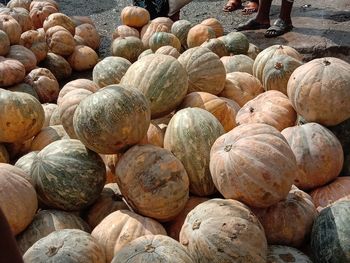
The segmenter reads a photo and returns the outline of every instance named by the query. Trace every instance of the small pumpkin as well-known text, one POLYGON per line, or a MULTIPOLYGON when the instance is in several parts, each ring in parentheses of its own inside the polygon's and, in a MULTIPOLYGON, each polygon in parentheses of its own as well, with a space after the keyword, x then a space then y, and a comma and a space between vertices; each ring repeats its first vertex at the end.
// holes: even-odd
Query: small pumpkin
POLYGON ((196 47, 199 46, 207 40, 210 39, 215 38, 215 31, 209 26, 202 24, 197 24, 190 29, 187 35, 187 47, 190 48, 196 47))
POLYGON ((48 16, 54 13, 58 13, 58 7, 47 1, 32 1, 30 8, 29 16, 30 16, 33 23, 33 25, 35 29, 42 28, 45 20, 48 16))
POLYGON ((11 86, 16 84, 22 82, 25 76, 25 68, 23 64, 17 60, 8 58, 0 57, 0 87, 2 87, 11 86))
POLYGON ((126 25, 132 27, 137 27, 135 28, 141 27, 147 24, 150 20, 150 15, 147 9, 137 6, 127 6, 122 9, 120 16, 120 19, 123 25, 126 25))
POLYGON ((4 31, 7 35, 10 41, 10 44, 13 45, 18 44, 19 42, 22 31, 22 29, 20 25, 12 16, 4 14, 0 14, 0 30, 4 31))
POLYGON ((122 57, 128 60, 132 63, 136 61, 139 55, 145 50, 144 46, 142 42, 139 38, 133 37, 119 37, 121 38, 116 38, 112 43, 112 55, 115 56, 122 57))
POLYGON ((112 39, 115 39, 119 37, 127 37, 131 36, 135 37, 140 38, 140 32, 136 29, 132 27, 125 25, 120 25, 116 27, 116 28, 112 34, 112 39))
POLYGON ((41 66, 50 70, 57 80, 60 80, 65 79, 71 76, 72 72, 72 68, 68 62, 65 58, 57 54, 49 52, 46 57, 42 62, 41 66))
POLYGON ((75 48, 75 42, 74 38, 70 32, 61 26, 56 26, 49 28, 46 32, 46 40, 50 51, 56 54, 63 56, 68 56, 70 55, 74 52, 75 48))
POLYGON ((146 135, 139 143, 140 144, 149 144, 160 147, 163 147, 164 139, 164 132, 160 129, 158 125, 151 123, 150 124, 150 125, 146 135))
POLYGON ((83 41, 83 45, 89 46, 91 48, 95 50, 96 50, 99 48, 100 44, 100 36, 96 28, 93 25, 86 23, 84 24, 82 24, 76 27, 75 32, 75 36, 81 37, 83 41))
POLYGON ((76 45, 73 52, 67 59, 68 63, 70 64, 73 70, 78 71, 83 71, 91 69, 97 64, 98 60, 98 56, 96 52, 91 48, 88 46, 80 45, 76 45))
POLYGON ((20 62, 24 65, 26 73, 30 72, 32 70, 36 67, 37 63, 37 60, 35 54, 29 49, 21 45, 12 45, 9 52, 6 57, 12 59, 18 60, 20 62))
POLYGON ((27 31, 22 33, 20 39, 19 44, 29 49, 33 52, 36 57, 38 63, 45 59, 46 56, 48 52, 48 46, 46 42, 45 36, 36 30, 29 30, 27 31))
POLYGON ((151 22, 151 23, 145 25, 142 29, 140 34, 141 40, 143 44, 145 49, 151 48, 149 46, 149 40, 155 32, 170 32, 170 28, 167 26, 163 24, 151 22))

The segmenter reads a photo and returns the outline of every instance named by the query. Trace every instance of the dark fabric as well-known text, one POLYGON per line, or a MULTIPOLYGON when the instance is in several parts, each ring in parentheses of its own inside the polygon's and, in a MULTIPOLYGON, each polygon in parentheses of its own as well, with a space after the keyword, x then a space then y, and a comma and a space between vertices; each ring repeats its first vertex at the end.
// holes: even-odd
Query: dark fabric
POLYGON ((168 0, 133 0, 133 4, 136 6, 142 7, 148 10, 152 19, 156 18, 157 17, 167 17, 168 15, 169 7, 168 0))

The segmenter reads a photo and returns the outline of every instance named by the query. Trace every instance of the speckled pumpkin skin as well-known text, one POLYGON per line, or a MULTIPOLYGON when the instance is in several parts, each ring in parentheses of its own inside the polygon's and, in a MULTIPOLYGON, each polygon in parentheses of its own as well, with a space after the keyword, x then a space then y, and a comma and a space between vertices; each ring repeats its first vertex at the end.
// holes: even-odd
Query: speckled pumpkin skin
POLYGON ((35 158, 39 151, 32 151, 24 155, 20 158, 18 159, 14 165, 15 166, 21 169, 30 176, 30 172, 32 164, 35 158))
POLYGON ((186 20, 179 20, 175 22, 174 22, 171 28, 171 33, 175 35, 180 41, 182 46, 185 47, 187 47, 187 36, 189 31, 192 26, 191 22, 190 22, 186 20))
POLYGON ((45 204, 50 207, 56 208, 69 211, 81 209, 93 203, 99 196, 103 188, 106 178, 106 169, 103 160, 98 154, 87 149, 80 141, 71 139, 67 139, 54 142, 44 148, 39 153, 34 160, 31 170, 31 174, 40 200, 45 204))
POLYGON ((299 263, 312 263, 311 259, 306 255, 297 249, 296 249, 292 247, 276 245, 270 245, 269 248, 268 252, 267 263, 288 263, 292 262, 299 263))

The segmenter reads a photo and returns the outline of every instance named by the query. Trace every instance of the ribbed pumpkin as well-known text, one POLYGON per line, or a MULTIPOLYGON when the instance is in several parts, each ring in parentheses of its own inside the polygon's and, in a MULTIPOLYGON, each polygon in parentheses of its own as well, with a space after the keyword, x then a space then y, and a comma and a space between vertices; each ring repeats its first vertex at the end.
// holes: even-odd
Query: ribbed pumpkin
POLYGON ((4 87, 14 85, 21 82, 24 79, 25 75, 25 69, 24 65, 17 60, 0 57, 0 87, 4 87))
POLYGON ((253 99, 249 101, 239 110, 237 114, 236 119, 237 124, 254 123, 264 123, 272 126, 280 131, 288 127, 294 126, 297 118, 297 115, 287 96, 281 92, 273 90, 262 93, 253 99))
POLYGON ((30 172, 32 164, 35 158, 39 151, 32 151, 24 155, 20 158, 18 159, 14 165, 15 166, 21 169, 26 173, 29 175, 30 175, 30 172))
POLYGON ((33 23, 35 29, 42 28, 45 20, 48 16, 54 13, 58 13, 58 7, 57 7, 51 3, 46 1, 33 1, 30 7, 30 12, 29 14, 33 23))
POLYGON ((253 68, 254 60, 247 56, 248 55, 244 55, 240 54, 242 55, 225 56, 220 59, 223 63, 225 67, 227 73, 236 72, 245 72, 251 74, 253 74, 253 68))
POLYGON ((179 263, 194 263, 193 259, 190 256, 186 251, 181 244, 169 237, 162 235, 147 235, 138 238, 129 243, 120 251, 115 255, 111 263, 122 263, 126 262, 130 263, 145 262, 156 262, 179 263))
POLYGON ((287 92, 295 110, 309 122, 316 122, 324 125, 331 126, 336 125, 350 118, 350 107, 347 105, 350 98, 350 75, 349 77, 350 64, 340 59, 331 57, 315 59, 297 68, 292 74, 287 86, 287 92))
POLYGON ((72 68, 71 66, 65 58, 57 54, 49 52, 46 57, 42 62, 41 66, 46 68, 50 70, 57 80, 60 80, 65 79, 71 76, 72 72, 72 68))
POLYGON ((9 163, 9 156, 8 152, 6 148, 3 144, 0 144, 0 163, 9 163))
POLYGON ((21 32, 24 32, 33 29, 33 24, 31 19, 29 15, 29 11, 24 8, 20 7, 17 7, 13 8, 1 8, 0 11, 0 15, 3 14, 9 15, 15 19, 19 24, 21 28, 21 32))
POLYGON ((203 92, 192 92, 187 95, 182 102, 179 107, 180 109, 184 108, 193 107, 201 108, 206 110, 213 114, 220 122, 226 132, 233 129, 237 125, 235 120, 236 116, 236 112, 223 100, 216 96, 209 93, 203 92))
POLYGON ((175 22, 174 22, 171 28, 171 33, 175 35, 180 41, 182 46, 185 47, 187 47, 187 36, 189 31, 192 26, 191 22, 190 22, 186 20, 179 20, 175 22))
POLYGON ((121 12, 120 17, 122 24, 132 27, 141 27, 148 23, 150 19, 150 15, 147 9, 137 6, 125 6, 121 12))
POLYGON ((189 212, 193 210, 196 206, 210 199, 203 197, 190 196, 184 208, 176 217, 176 218, 169 222, 167 222, 166 227, 167 232, 170 237, 178 241, 179 241, 179 237, 181 229, 189 212))
POLYGON ((43 27, 45 31, 45 32, 49 30, 48 29, 53 27, 56 26, 61 26, 66 29, 74 36, 75 34, 75 30, 76 26, 72 19, 68 16, 62 13, 53 13, 48 16, 47 19, 44 20, 43 27))
POLYGON ((141 144, 151 144, 155 146, 162 147, 163 147, 164 137, 164 133, 158 126, 158 125, 151 123, 148 130, 146 136, 138 143, 141 144))
POLYGON ((76 27, 75 32, 75 36, 80 37, 83 41, 83 43, 81 44, 88 46, 93 49, 96 50, 99 48, 100 44, 100 38, 99 34, 97 30, 93 25, 86 23, 84 24, 82 24, 76 27))
POLYGON ((143 27, 140 34, 141 39, 145 49, 151 48, 149 46, 149 40, 154 33, 159 32, 170 32, 170 28, 167 26, 166 25, 152 22, 143 27))
POLYGON ((4 56, 9 52, 10 48, 10 42, 9 38, 6 33, 2 30, 0 30, 0 56, 4 56))
POLYGON ((302 65, 302 62, 288 55, 282 54, 283 55, 278 55, 271 58, 265 65, 264 70, 262 76, 262 82, 265 90, 277 90, 287 95, 287 84, 290 77, 294 70, 298 67, 302 65))
POLYGON ((343 177, 339 177, 337 178, 329 184, 313 190, 310 194, 316 207, 320 209, 324 208, 342 198, 343 199, 350 199, 350 178, 349 176, 345 176, 343 177))
POLYGON ((339 201, 321 211, 314 224, 311 235, 311 249, 314 256, 314 262, 326 263, 327 262, 350 262, 350 256, 348 252, 350 249, 350 244, 349 239, 350 231, 349 227, 350 221, 350 200, 345 200, 343 201, 339 201))
POLYGON ((287 195, 296 176, 298 171, 294 154, 285 139, 278 130, 267 124, 243 124, 218 138, 213 145, 210 154, 210 170, 215 186, 224 197, 239 200, 250 206, 263 208, 268 207, 284 199, 287 195))
POLYGON ((290 56, 299 61, 303 60, 301 55, 300 55, 298 51, 291 47, 282 45, 273 45, 263 50, 259 53, 254 61, 253 70, 253 75, 258 78, 261 82, 263 82, 263 78, 262 78, 265 66, 268 61, 275 56, 284 54, 290 56))
POLYGON ((169 123, 165 134, 164 143, 164 148, 170 151, 181 161, 185 168, 190 182, 190 192, 199 196, 207 196, 216 192, 209 170, 209 160, 211 147, 215 140, 225 132, 222 125, 220 123, 212 114, 205 110, 197 108, 186 108, 177 112, 172 118, 169 123), (192 158, 194 153, 196 153, 196 158, 192 158))
POLYGON ((45 120, 42 128, 46 127, 50 125, 50 120, 52 115, 54 111, 54 110, 58 108, 57 104, 51 103, 44 103, 46 104, 42 104, 44 110, 45 116, 45 120))
POLYGON ((223 91, 218 95, 221 97, 225 97, 234 101, 238 103, 242 107, 246 103, 254 98, 260 94, 264 92, 263 87, 259 80, 250 74, 245 72, 233 72, 226 75, 226 79, 223 91))
POLYGON ((95 92, 99 89, 98 85, 92 81, 88 79, 75 79, 65 84, 60 91, 59 94, 57 101, 57 104, 60 105, 61 101, 63 96, 72 90, 77 89, 85 89, 90 91, 94 93, 95 92))
POLYGON ((27 9, 25 10, 29 10, 30 5, 31 1, 32 0, 12 0, 7 3, 7 7, 10 8, 21 7, 27 9))
POLYGON ((39 132, 44 122, 44 112, 42 107, 40 103, 32 96, 28 94, 20 92, 13 92, 1 89, 0 90, 0 142, 22 142, 26 140, 31 138, 39 132))
POLYGON ((35 7, 38 3, 46 3, 50 4, 56 8, 59 9, 59 5, 58 5, 57 1, 53 0, 32 0, 31 4, 30 2, 30 6, 29 8, 30 10, 35 7))
POLYGON ((116 27, 116 28, 112 34, 112 39, 115 39, 119 37, 127 37, 131 36, 135 37, 140 38, 140 32, 136 29, 132 27, 125 25, 120 25, 116 27))
POLYGON ((145 56, 152 54, 154 54, 152 50, 151 49, 147 49, 141 53, 138 58, 138 60, 139 60, 145 56))
POLYGON ((102 190, 105 183, 106 171, 104 163, 99 155, 87 149, 80 141, 71 139, 65 139, 53 142, 40 151, 34 160, 31 170, 31 174, 40 200, 47 206, 69 211, 81 209, 93 203, 98 197, 102 190))
POLYGON ((54 126, 49 126, 42 129, 34 138, 31 145, 31 150, 34 151, 39 151, 46 147, 48 145, 55 141, 57 141, 63 139, 69 139, 69 137, 64 128, 62 125, 52 125, 54 126))
POLYGON ((212 38, 207 40, 201 44, 201 47, 207 48, 220 57, 229 56, 229 52, 228 52, 224 43, 220 40, 216 38, 212 38))
POLYGON ((106 217, 110 214, 116 211, 121 210, 129 210, 128 206, 124 200, 120 192, 118 185, 115 183, 110 183, 105 185, 100 196, 88 210, 86 213, 86 220, 89 225, 93 229, 106 217))
POLYGON ((301 246, 309 237, 314 221, 318 214, 315 205, 313 204, 311 196, 304 192, 293 186, 285 200, 282 200, 276 204, 264 209, 253 209, 254 213, 259 219, 264 228, 267 240, 269 244, 284 245, 295 247, 301 246))
POLYGON ((34 188, 29 181, 24 178, 27 175, 19 168, 15 167, 8 164, 0 164, 0 207, 4 214, 9 224, 14 235, 16 235, 23 231, 31 222, 36 212, 38 204, 37 201, 37 196, 34 188))
POLYGON ((20 24, 12 17, 9 15, 4 14, 0 14, 0 30, 4 31, 8 36, 10 41, 10 44, 13 45, 18 44, 19 42, 22 31, 20 24))
POLYGON ((247 38, 243 33, 239 32, 232 32, 220 38, 224 43, 229 53, 234 55, 243 54, 247 54, 249 47, 249 42, 247 38))
POLYGON ((50 70, 46 68, 35 68, 25 77, 24 82, 30 85, 34 88, 37 93, 39 97, 39 101, 42 103, 52 102, 57 100, 59 92, 59 84, 57 80, 50 70))
POLYGON ((67 59, 68 63, 70 64, 73 70, 78 71, 85 71, 91 69, 97 64, 98 60, 98 56, 96 52, 91 48, 88 46, 80 45, 76 45, 73 52, 67 59))
POLYGON ((303 263, 312 263, 311 259, 306 255, 297 249, 296 249, 292 247, 275 245, 268 246, 268 250, 267 263, 288 263, 292 262, 303 263))
POLYGON ((67 56, 71 55, 74 51, 75 47, 75 41, 73 36, 68 30, 61 26, 55 26, 48 29, 45 34, 46 36, 47 45, 48 45, 50 51, 56 54, 63 56, 67 56))
POLYGON ((112 55, 115 56, 122 57, 128 60, 132 63, 136 61, 138 57, 145 49, 144 45, 140 39, 136 37, 131 36, 129 37, 120 37, 113 40, 112 45, 112 55))
POLYGON ((157 17, 151 20, 151 24, 152 23, 162 24, 168 27, 169 29, 170 30, 174 22, 168 17, 164 16, 161 16, 157 17))
POLYGON ((32 51, 23 46, 19 45, 12 45, 9 52, 6 57, 8 58, 17 60, 23 64, 27 73, 34 69, 35 68, 37 64, 37 60, 36 57, 32 51))
POLYGON ((223 90, 225 82, 226 72, 223 64, 218 56, 206 48, 200 47, 196 47, 186 50, 178 59, 179 61, 186 70, 189 78, 188 83, 188 93, 196 91, 202 91, 217 95, 223 90))
POLYGON ((146 216, 154 218, 160 221, 168 221, 175 217, 184 207, 188 199, 189 193, 189 179, 183 164, 169 151, 162 148, 151 145, 136 145, 127 151, 118 162, 116 168, 117 182, 123 195, 132 208, 138 213, 146 216))
POLYGON ((24 262, 29 263, 63 262, 74 262, 97 263, 106 263, 106 258, 102 248, 90 234, 78 229, 63 229, 55 231, 38 241, 31 247, 27 251, 23 256, 24 262))
POLYGON ((216 37, 220 37, 223 36, 224 32, 224 29, 221 23, 215 18, 209 18, 204 20, 200 23, 202 24, 210 27, 214 30, 215 34, 216 37))
POLYGON ((110 214, 102 220, 100 224, 96 226, 92 232, 92 235, 104 249, 107 258, 106 262, 110 262, 115 254, 126 245, 133 240, 141 236, 151 234, 155 234, 166 235, 166 232, 162 225, 156 221, 150 218, 144 217, 135 213, 131 211, 125 210, 120 210, 110 214))
POLYGON ((152 118, 161 117, 173 111, 181 102, 187 93, 188 83, 188 78, 185 70, 181 65, 178 60, 170 56, 159 54, 152 54, 144 57, 131 65, 122 79, 121 84, 137 88, 139 90, 146 96, 150 103, 152 118))
POLYGON ((235 200, 229 199, 212 199, 196 206, 187 216, 180 233, 180 243, 185 246, 190 255, 196 262, 207 263, 238 262, 252 262, 261 263, 266 262, 267 252, 267 244, 263 228, 255 215, 250 210, 247 206, 235 200))
POLYGON ((87 97, 92 94, 92 92, 84 89, 76 89, 69 92, 63 97, 59 106, 60 119, 65 131, 66 131, 70 138, 74 139, 78 138, 74 130, 73 119, 75 111, 81 101, 87 97))
POLYGON ((120 81, 122 77, 123 77, 127 70, 131 65, 131 64, 127 59, 120 57, 114 57, 110 56, 103 59, 95 65, 95 66, 92 73, 93 81, 101 88, 110 85, 115 84, 119 84, 120 81))
POLYGON ((75 112, 73 120, 74 129, 77 136, 87 147, 99 153, 108 154, 116 153, 120 151, 124 150, 134 144, 138 143, 146 134, 150 123, 150 108, 146 97, 139 91, 133 88, 126 88, 120 85, 110 85, 100 90, 81 101, 75 112))
POLYGON ((181 44, 178 38, 174 35, 170 33, 164 32, 156 32, 150 37, 149 42, 149 46, 154 53, 158 48, 159 48, 163 46, 171 46, 175 48, 180 52, 181 44))
POLYGON ((23 32, 21 35, 20 39, 19 44, 29 49, 33 52, 36 57, 38 63, 45 59, 46 56, 48 52, 48 45, 47 45, 45 37, 36 30, 28 30, 30 31, 23 32))
POLYGON ((154 53, 156 54, 160 54, 169 55, 175 58, 178 58, 180 55, 179 51, 178 51, 175 47, 171 46, 166 45, 168 46, 163 46, 157 49, 158 50, 154 53))
POLYGON ((21 253, 23 254, 36 242, 40 239, 45 237, 51 233, 58 230, 63 229, 78 229, 82 230, 86 232, 90 232, 89 226, 79 217, 71 213, 66 212, 58 210, 40 210, 35 216, 33 220, 29 226, 21 234, 16 237, 18 247, 21 253))
POLYGON ((301 189, 306 190, 310 190, 323 185, 331 181, 337 177, 342 169, 343 161, 343 151, 339 140, 326 128, 316 123, 308 123, 303 125, 287 128, 282 131, 282 135, 286 138, 296 158, 299 170, 294 184, 301 189))
POLYGON ((215 31, 209 26, 202 24, 197 24, 190 29, 187 35, 187 47, 190 48, 197 47, 204 43, 206 40, 210 39, 215 38, 215 31))

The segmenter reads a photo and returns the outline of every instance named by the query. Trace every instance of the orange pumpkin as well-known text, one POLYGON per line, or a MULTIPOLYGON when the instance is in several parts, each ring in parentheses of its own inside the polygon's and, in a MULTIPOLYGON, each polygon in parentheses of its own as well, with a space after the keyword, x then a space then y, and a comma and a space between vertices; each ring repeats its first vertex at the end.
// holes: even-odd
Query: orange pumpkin
POLYGON ((51 52, 55 53, 62 56, 68 56, 72 54, 74 52, 75 48, 75 41, 73 35, 67 30, 61 26, 53 26, 55 27, 50 27, 46 32, 46 40, 49 48, 51 52))
POLYGON ((21 27, 21 31, 24 32, 33 29, 33 24, 29 15, 29 11, 24 8, 20 7, 15 7, 17 8, 6 8, 0 9, 0 14, 4 14, 12 16, 19 24, 21 27))
POLYGON ((25 76, 25 69, 24 65, 17 60, 0 57, 0 87, 16 85, 15 84, 22 82, 25 76))
POLYGON ((97 30, 93 25, 86 23, 84 24, 82 24, 76 27, 75 32, 75 36, 82 38, 83 42, 84 45, 88 46, 93 49, 96 50, 99 48, 100 44, 100 38, 99 34, 97 30))
POLYGON ((98 56, 96 52, 91 48, 89 46, 80 45, 76 46, 75 46, 74 50, 70 56, 67 59, 73 70, 78 71, 83 71, 91 69, 97 64, 98 60, 98 56))
POLYGON ((10 42, 11 45, 18 44, 19 42, 22 31, 20 24, 12 17, 9 15, 4 14, 0 14, 0 30, 2 30, 8 35, 10 42))
POLYGON ((43 27, 45 31, 45 32, 50 28, 56 26, 60 26, 66 29, 74 36, 75 34, 75 30, 76 26, 72 19, 68 16, 62 13, 54 13, 52 14, 51 14, 44 20, 43 27))
MULTIPOLYGON (((117 181, 116 177, 115 172, 116 165, 120 158, 122 154, 100 154, 100 155, 104 162, 106 166, 107 175, 106 178, 106 184, 112 183, 116 183, 117 181)), ((120 190, 119 191, 120 193, 120 190)))
POLYGON ((141 27, 148 23, 150 20, 150 15, 147 9, 141 7, 135 6, 128 6, 122 9, 120 16, 120 19, 123 25, 126 25, 132 27, 141 27))
POLYGON ((36 30, 28 30, 30 31, 23 32, 20 39, 19 44, 29 49, 33 52, 36 57, 38 63, 45 59, 46 56, 48 51, 48 46, 46 42, 45 36, 41 34, 36 30))
POLYGON ((144 26, 141 31, 141 39, 145 49, 148 49, 149 47, 149 40, 154 33, 159 32, 170 32, 170 31, 169 27, 163 24, 156 23, 152 22, 144 26))
POLYGON ((160 129, 158 125, 151 123, 149 127, 146 136, 138 143, 141 144, 149 144, 160 147, 163 147, 164 139, 164 132, 160 129))
POLYGON ((140 38, 140 33, 137 29, 130 27, 126 25, 119 25, 114 31, 112 35, 112 38, 115 39, 119 37, 125 37, 133 36, 139 38, 140 38))
POLYGON ((199 24, 194 26, 189 30, 187 37, 187 44, 188 48, 196 47, 199 46, 207 40, 213 38, 215 38, 215 31, 209 26, 203 24, 199 24))
POLYGON ((202 21, 201 24, 211 27, 214 31, 217 38, 223 36, 224 32, 224 29, 221 23, 215 18, 209 18, 202 21))
POLYGON ((174 22, 168 17, 157 17, 152 20, 151 19, 151 23, 161 24, 167 26, 165 27, 169 28, 169 30, 171 29, 174 22))
POLYGON ((69 92, 75 89, 85 89, 91 91, 92 93, 96 92, 99 88, 99 86, 95 83, 92 81, 88 79, 75 79, 65 84, 60 91, 58 96, 57 103, 59 106, 60 104, 62 99, 64 95, 65 95, 69 92))
POLYGON ((29 8, 30 10, 39 3, 47 3, 52 5, 57 9, 59 9, 59 7, 58 3, 54 0, 32 0, 31 4, 30 2, 30 6, 29 8))
POLYGON ((12 45, 9 52, 6 57, 8 58, 17 60, 23 64, 27 73, 34 69, 35 68, 37 64, 37 60, 35 54, 29 49, 21 45, 12 45))
POLYGON ((30 5, 31 1, 32 0, 12 0, 7 3, 7 7, 10 8, 21 7, 27 9, 25 10, 29 10, 30 5))
POLYGON ((49 2, 45 1, 34 1, 31 3, 29 16, 30 16, 33 23, 33 25, 35 29, 42 28, 45 20, 48 16, 54 13, 58 13, 58 8, 56 6, 49 2))

